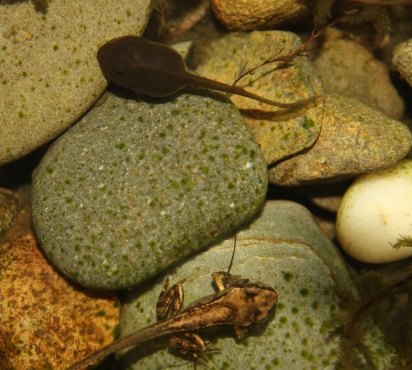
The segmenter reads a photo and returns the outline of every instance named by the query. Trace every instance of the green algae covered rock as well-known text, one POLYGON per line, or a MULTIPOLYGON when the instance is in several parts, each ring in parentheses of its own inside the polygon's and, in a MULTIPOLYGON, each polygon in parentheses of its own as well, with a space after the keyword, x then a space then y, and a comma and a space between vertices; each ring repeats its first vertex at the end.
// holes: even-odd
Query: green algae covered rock
POLYGON ((33 222, 42 248, 53 263, 69 277, 90 288, 116 290, 132 286, 155 275, 181 258, 190 254, 249 219, 262 205, 266 193, 267 181, 266 166, 258 146, 236 108, 222 95, 199 89, 187 89, 185 93, 169 99, 137 102, 132 95, 125 97, 110 95, 102 106, 95 108, 56 142, 48 151, 39 167, 33 183, 33 222))

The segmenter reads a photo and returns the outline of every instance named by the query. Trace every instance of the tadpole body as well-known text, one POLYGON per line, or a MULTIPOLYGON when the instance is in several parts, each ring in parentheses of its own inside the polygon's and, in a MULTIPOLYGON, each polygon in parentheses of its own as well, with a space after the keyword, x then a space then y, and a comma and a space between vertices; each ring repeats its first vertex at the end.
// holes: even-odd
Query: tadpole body
POLYGON ((283 108, 300 108, 317 99, 317 95, 294 103, 281 103, 270 100, 249 92, 240 87, 224 84, 189 72, 181 55, 174 49, 166 45, 149 41, 139 36, 128 35, 110 40, 97 51, 97 58, 105 77, 120 86, 130 89, 136 93, 158 98, 170 96, 188 85, 201 87, 239 95, 263 102, 267 104, 283 108))

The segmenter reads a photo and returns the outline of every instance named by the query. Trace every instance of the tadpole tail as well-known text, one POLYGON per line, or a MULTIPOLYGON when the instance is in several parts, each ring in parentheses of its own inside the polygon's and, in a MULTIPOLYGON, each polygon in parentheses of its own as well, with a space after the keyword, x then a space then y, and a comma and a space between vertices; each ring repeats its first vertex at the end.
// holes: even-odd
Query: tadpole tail
POLYGON ((242 96, 266 103, 266 104, 286 109, 294 109, 301 108, 315 101, 321 97, 320 95, 316 95, 305 99, 300 100, 294 103, 283 103, 264 98, 256 94, 250 92, 238 86, 229 85, 212 80, 205 77, 199 76, 192 73, 187 72, 190 78, 188 76, 187 83, 189 85, 194 85, 195 80, 197 82, 197 86, 220 91, 234 94, 242 96))
POLYGON ((67 370, 75 370, 83 368, 109 355, 118 351, 132 346, 155 338, 166 334, 164 330, 169 324, 169 319, 166 320, 152 324, 152 325, 145 327, 140 330, 131 333, 100 349, 96 351, 89 356, 78 362, 69 367, 67 370))

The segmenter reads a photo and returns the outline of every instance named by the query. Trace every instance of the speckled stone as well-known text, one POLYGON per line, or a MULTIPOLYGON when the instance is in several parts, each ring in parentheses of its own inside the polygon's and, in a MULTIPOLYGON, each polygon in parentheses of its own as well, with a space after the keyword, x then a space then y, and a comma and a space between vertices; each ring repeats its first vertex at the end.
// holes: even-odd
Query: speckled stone
POLYGON ((120 304, 115 294, 98 295, 75 286, 58 272, 47 260, 40 250, 33 234, 29 233, 22 237, 0 244, 0 269, 1 273, 0 296, 0 348, 3 352, 3 363, 0 355, 0 366, 2 370, 8 368, 3 364, 8 362, 13 370, 42 369, 51 369, 62 370, 89 353, 102 347, 113 341, 116 325, 118 324, 120 304))
POLYGON ((262 206, 267 186, 267 170, 260 151, 238 111, 222 94, 194 88, 169 99, 159 100, 135 101, 135 94, 124 97, 110 95, 102 106, 94 109, 64 135, 50 148, 40 165, 33 183, 33 218, 35 229, 44 251, 58 268, 76 281, 88 287, 107 289, 119 289, 129 287, 153 276, 183 257, 206 245, 222 234, 231 230, 251 217, 262 206))
POLYGON ((315 60, 314 63, 318 68, 328 93, 335 93, 344 94, 370 104, 374 105, 393 118, 398 120, 403 117, 404 109, 404 102, 391 82, 388 67, 382 62, 378 60, 364 47, 355 41, 345 37, 344 32, 333 28, 328 28, 323 35, 323 41, 321 49, 317 51, 318 56, 315 60))
POLYGON ((281 185, 297 185, 307 183, 319 183, 327 181, 336 180, 367 172, 381 170, 393 166, 403 158, 410 150, 412 143, 412 134, 406 125, 387 116, 381 112, 356 100, 343 95, 332 94, 325 97, 325 108, 323 117, 321 134, 315 144, 309 149, 281 162, 269 170, 269 182, 281 185))
POLYGON ((9 6, 2 3, 0 7, 0 25, 1 29, 0 46, 1 53, 0 74, 1 91, 0 106, 0 166, 21 157, 54 138, 77 120, 101 95, 107 84, 98 65, 96 54, 98 47, 110 39, 126 34, 141 34, 145 28, 151 8, 149 0, 126 0, 110 2, 102 0, 88 1, 77 1, 56 0, 52 1, 11 1, 9 6), (36 10, 35 4, 48 3, 44 11, 36 10))
POLYGON ((392 61, 395 66, 410 85, 412 86, 412 39, 409 39, 408 41, 401 43, 395 47, 392 61))
MULTIPOLYGON (((282 109, 233 94, 230 98, 242 113, 262 151, 267 164, 273 163, 311 146, 317 138, 320 132, 323 108, 323 100, 319 99, 303 108, 294 110, 282 109)), ((247 61, 246 69, 257 66, 269 58, 278 55, 287 55, 290 51, 295 50, 302 45, 299 37, 293 33, 277 31, 264 31, 248 33, 232 33, 212 43, 203 63, 197 68, 196 72, 209 78, 232 85, 236 73, 238 76, 247 61)), ((291 103, 316 95, 320 96, 324 95, 323 85, 319 73, 308 58, 304 56, 296 56, 288 68, 278 68, 280 63, 271 63, 265 66, 258 68, 252 76, 248 75, 242 79, 237 84, 249 91, 266 98, 284 103, 291 103)))
MULTIPOLYGON (((202 337, 213 341, 208 347, 220 349, 220 353, 214 354, 213 359, 221 369, 280 369, 301 370, 307 368, 334 369, 340 353, 339 336, 330 336, 325 323, 338 313, 339 297, 357 297, 343 260, 337 249, 319 228, 310 213, 301 205, 287 201, 270 201, 265 204, 263 211, 257 219, 237 233, 236 253, 231 273, 262 281, 272 286, 279 294, 278 304, 268 321, 259 325, 243 340, 237 343, 232 329, 218 329, 216 342, 214 342, 216 331, 201 333, 202 337)), ((169 277, 171 284, 187 278, 184 288, 186 305, 203 296, 214 293, 211 276, 212 271, 226 271, 234 248, 232 237, 193 257, 189 258, 163 273, 149 286, 143 283, 140 288, 127 293, 127 303, 122 305, 120 319, 121 332, 123 336, 156 321, 155 306, 165 278, 169 277)), ((118 369, 193 369, 193 363, 158 345, 163 342, 160 338, 154 343, 145 343, 129 350, 119 361, 118 369)), ((374 354, 373 359, 378 369, 385 369, 392 356, 392 351, 386 346, 384 337, 377 327, 365 325, 364 330, 366 341, 374 354)), ((212 362, 205 369, 217 369, 212 362)), ((361 355, 354 355, 362 364, 361 355)))
POLYGON ((212 7, 214 15, 230 30, 245 31, 249 31, 264 28, 279 28, 288 24, 295 23, 311 15, 311 7, 315 0, 281 0, 276 1, 254 0, 243 1, 233 0, 211 0, 212 7))

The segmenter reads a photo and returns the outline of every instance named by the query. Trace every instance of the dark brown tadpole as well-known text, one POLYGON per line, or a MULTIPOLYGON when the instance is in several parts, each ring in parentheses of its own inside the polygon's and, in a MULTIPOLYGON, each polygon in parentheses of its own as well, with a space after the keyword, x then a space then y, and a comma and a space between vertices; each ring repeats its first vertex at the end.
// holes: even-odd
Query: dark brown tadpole
POLYGON ((225 84, 205 78, 189 72, 181 55, 172 48, 166 45, 149 41, 141 37, 129 35, 111 40, 102 46, 97 53, 97 58, 105 77, 118 85, 132 90, 138 94, 142 94, 154 97, 168 97, 188 85, 197 86, 243 96, 282 108, 300 108, 316 100, 320 96, 315 96, 292 103, 281 103, 270 100, 249 92, 240 87, 225 84))

